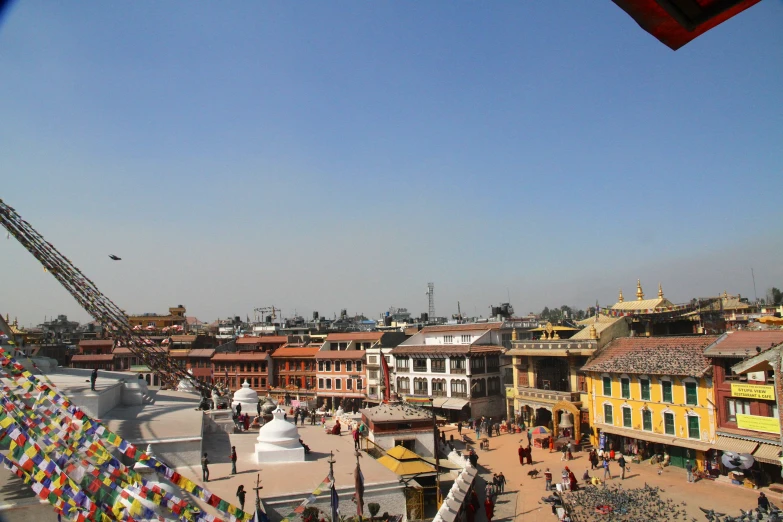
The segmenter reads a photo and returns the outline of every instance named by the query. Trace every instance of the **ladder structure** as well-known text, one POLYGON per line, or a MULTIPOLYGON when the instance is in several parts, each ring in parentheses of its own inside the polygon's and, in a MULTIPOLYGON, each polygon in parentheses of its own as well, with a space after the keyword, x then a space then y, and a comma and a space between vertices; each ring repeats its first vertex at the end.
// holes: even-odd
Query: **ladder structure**
POLYGON ((218 391, 217 387, 203 380, 195 378, 171 360, 165 352, 156 350, 153 342, 132 329, 125 312, 100 291, 94 283, 88 278, 14 210, 0 199, 0 222, 10 235, 17 239, 66 290, 74 297, 81 307, 85 310, 107 330, 118 346, 125 346, 158 376, 166 386, 175 388, 180 380, 189 380, 202 396, 208 396, 212 390, 218 391))

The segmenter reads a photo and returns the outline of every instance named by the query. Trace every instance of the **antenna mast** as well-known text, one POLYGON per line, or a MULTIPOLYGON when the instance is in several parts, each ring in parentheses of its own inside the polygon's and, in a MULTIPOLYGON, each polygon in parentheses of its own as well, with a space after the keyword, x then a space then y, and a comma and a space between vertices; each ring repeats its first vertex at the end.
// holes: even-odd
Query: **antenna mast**
POLYGON ((428 286, 427 294, 428 298, 428 313, 429 321, 433 321, 435 316, 434 291, 434 283, 430 282, 427 286, 428 286))

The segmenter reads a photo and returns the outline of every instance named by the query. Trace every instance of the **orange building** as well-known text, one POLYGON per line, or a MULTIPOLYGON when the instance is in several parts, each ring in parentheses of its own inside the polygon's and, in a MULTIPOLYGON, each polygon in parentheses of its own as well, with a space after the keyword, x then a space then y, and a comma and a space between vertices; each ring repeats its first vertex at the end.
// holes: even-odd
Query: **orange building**
POLYGON ((110 339, 105 339, 101 340, 82 340, 78 346, 79 353, 71 358, 71 367, 78 368, 109 370, 114 370, 114 355, 112 352, 114 345, 114 341, 110 339))
POLYGON ((316 371, 317 365, 315 357, 321 346, 285 346, 275 351, 272 356, 274 363, 274 387, 271 391, 273 396, 280 398, 284 398, 286 394, 296 394, 300 400, 310 400, 315 398, 316 390, 316 371))
POLYGON ((160 315, 152 313, 137 315, 133 315, 128 317, 131 328, 135 330, 150 331, 187 331, 187 319, 185 316, 186 310, 184 306, 180 305, 169 309, 168 315, 160 315))
POLYGON ((366 350, 378 343, 384 332, 351 332, 329 334, 316 356, 318 364, 317 379, 318 406, 324 405, 328 408, 338 408, 342 406, 345 411, 359 410, 366 398, 365 390, 366 386, 365 372, 366 350))

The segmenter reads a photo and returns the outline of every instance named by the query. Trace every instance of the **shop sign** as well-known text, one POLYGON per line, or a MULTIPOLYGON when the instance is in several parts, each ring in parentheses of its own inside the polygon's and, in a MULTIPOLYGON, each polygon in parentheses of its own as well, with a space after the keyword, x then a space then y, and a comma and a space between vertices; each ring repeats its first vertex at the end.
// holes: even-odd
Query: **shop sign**
POLYGON ((780 433, 780 420, 776 417, 770 417, 760 416, 741 414, 737 414, 737 428, 755 431, 778 434, 780 433))
POLYGON ((775 400, 774 387, 770 385, 755 385, 751 384, 731 383, 731 393, 733 397, 754 399, 761 400, 775 400))
POLYGON ((506 390, 506 397, 509 398, 515 398, 516 396, 516 388, 512 387, 507 387, 506 390))

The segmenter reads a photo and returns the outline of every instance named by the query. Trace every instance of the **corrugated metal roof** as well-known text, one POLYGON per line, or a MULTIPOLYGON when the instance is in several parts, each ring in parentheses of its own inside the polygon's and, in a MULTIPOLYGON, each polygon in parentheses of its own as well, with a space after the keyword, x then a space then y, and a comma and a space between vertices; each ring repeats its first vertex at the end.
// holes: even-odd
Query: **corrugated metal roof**
POLYGON ((719 337, 711 336, 636 337, 619 338, 612 341, 582 367, 582 371, 639 374, 662 375, 701 376, 710 366, 708 359, 704 355, 704 349, 719 337))
POLYGON ((765 351, 773 346, 783 343, 783 330, 758 331, 742 330, 737 331, 729 331, 722 335, 705 350, 705 355, 715 357, 725 356, 732 357, 744 357, 748 355, 756 355, 756 346, 761 349, 760 353, 765 351))

